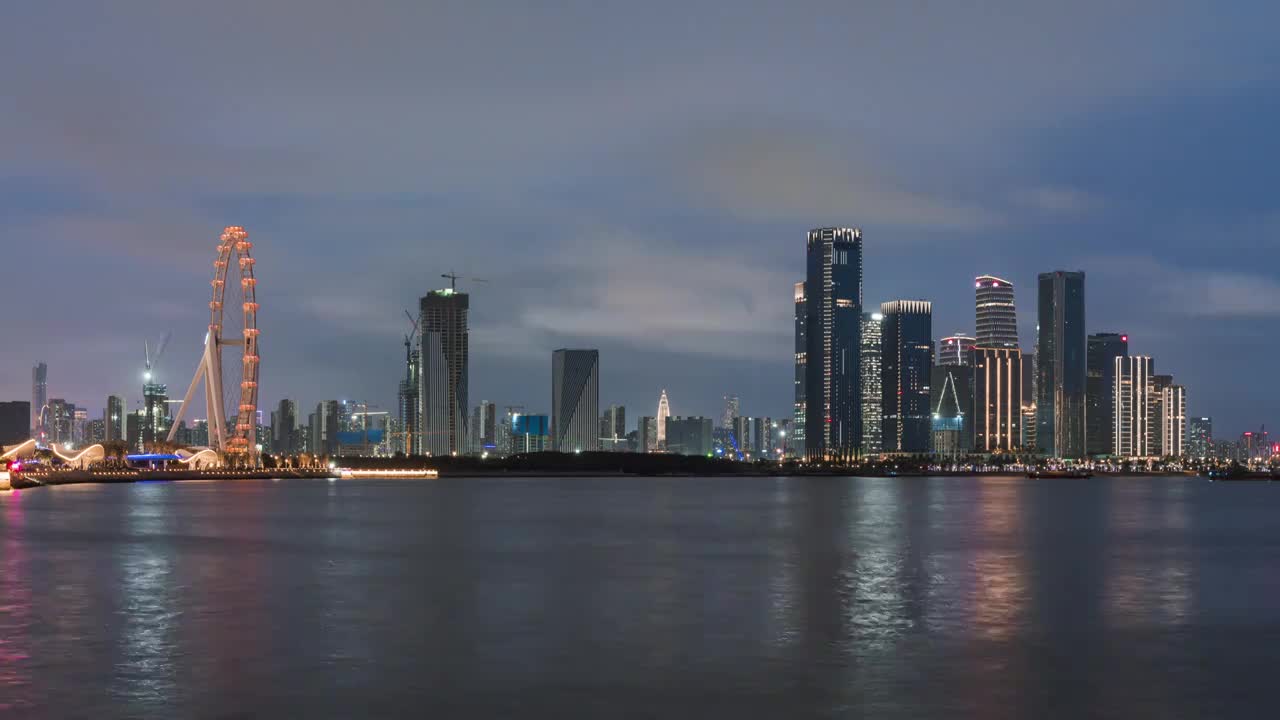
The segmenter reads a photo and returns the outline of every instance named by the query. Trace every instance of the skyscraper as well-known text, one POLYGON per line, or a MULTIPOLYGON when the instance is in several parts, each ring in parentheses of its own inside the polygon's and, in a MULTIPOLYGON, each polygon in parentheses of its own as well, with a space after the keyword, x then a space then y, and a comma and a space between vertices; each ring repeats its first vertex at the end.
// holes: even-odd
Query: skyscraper
POLYGON ((975 278, 976 314, 976 344, 981 347, 1019 348, 1013 283, 991 275, 984 275, 975 278))
POLYGON ((107 441, 126 441, 126 408, 124 399, 118 396, 112 395, 108 398, 104 416, 105 424, 105 435, 107 441))
POLYGON ((412 455, 421 453, 421 434, 419 404, 420 400, 420 375, 421 365, 420 361, 421 345, 414 346, 412 335, 406 335, 405 340, 406 361, 405 376, 399 383, 397 400, 398 433, 392 441, 392 451, 412 455))
POLYGON ((431 291, 420 300, 420 363, 418 419, 422 441, 419 451, 431 455, 463 454, 467 448, 467 435, 469 344, 468 317, 470 296, 448 288, 431 291))
POLYGON ((310 438, 309 451, 316 455, 336 455, 338 451, 341 413, 339 402, 335 400, 318 402, 315 412, 309 416, 308 430, 310 438))
POLYGON ((670 408, 667 394, 664 388, 661 392, 658 405, 656 419, 656 445, 654 449, 661 451, 666 450, 666 423, 670 415, 670 408))
POLYGON ((1187 454, 1186 437, 1187 437, 1186 394, 1185 388, 1180 385, 1172 384, 1163 388, 1161 424, 1161 451, 1163 456, 1182 457, 1187 454))
POLYGON ((272 422, 272 449, 275 454, 289 455, 299 452, 296 441, 298 419, 296 402, 288 399, 281 399, 279 403, 272 422))
POLYGON ((1154 366, 1152 358, 1144 356, 1119 356, 1114 358, 1114 401, 1115 413, 1113 454, 1119 457, 1146 457, 1152 455, 1151 398, 1153 383, 1152 378, 1154 366))
POLYGON ((552 414, 553 432, 553 450, 559 452, 593 451, 598 449, 599 350, 560 349, 553 352, 553 410, 552 414))
POLYGON ((882 340, 884 315, 877 313, 863 313, 861 317, 860 398, 863 427, 861 450, 863 456, 876 456, 883 451, 882 402, 882 340))
POLYGON ((1085 276, 1083 272, 1057 271, 1039 274, 1037 361, 1037 437, 1041 453, 1068 460, 1084 457, 1086 449, 1085 441, 1087 350, 1085 327, 1085 276))
POLYGON ((1187 445, 1188 453, 1192 458, 1207 458, 1213 456, 1213 422, 1211 417, 1194 417, 1189 419, 1188 441, 1187 445))
POLYGON ((805 391, 806 407, 805 430, 806 456, 812 460, 842 460, 854 458, 860 451, 863 432, 861 406, 861 375, 862 255, 862 232, 856 228, 823 228, 809 231, 807 239, 807 270, 805 283, 806 313, 806 370, 805 391))
POLYGON ((972 367, 974 363, 974 352, 976 345, 976 339, 963 334, 958 334, 943 338, 938 342, 937 366, 967 366, 972 367))
POLYGON ((612 451, 621 451, 626 449, 626 420, 625 407, 620 405, 611 405, 603 413, 600 420, 600 439, 601 449, 612 451))
POLYGON ((721 428, 732 428, 734 422, 740 415, 740 401, 738 395, 726 395, 723 397, 724 405, 721 421, 721 428))
POLYGON ((981 347, 976 350, 974 373, 975 439, 974 450, 981 453, 1011 452, 1024 444, 1023 426, 1024 386, 1022 375, 1024 365, 1021 352, 1018 348, 981 347))
POLYGON ((1087 451, 1089 455, 1102 455, 1112 452, 1114 443, 1114 400, 1115 358, 1128 356, 1128 336, 1116 333, 1089 334, 1087 342, 1086 413, 1086 435, 1087 451))
POLYGON ((931 448, 933 453, 948 458, 954 458, 971 452, 973 437, 973 367, 955 364, 934 366, 931 371, 930 394, 930 406, 931 448))
POLYGON ((47 403, 47 366, 44 362, 40 362, 32 368, 32 397, 30 410, 31 414, 31 427, 32 438, 43 439, 47 434, 44 427, 43 411, 47 403))
POLYGON ((651 416, 643 416, 639 418, 637 426, 637 446, 636 451, 642 453, 652 453, 658 450, 657 431, 657 422, 655 417, 651 416))
POLYGON ((16 445, 26 442, 30 437, 30 428, 29 423, 31 419, 30 404, 25 401, 13 401, 9 402, 0 402, 0 448, 9 445, 16 445))
POLYGON ((883 447, 886 452, 925 453, 929 451, 931 415, 929 405, 933 345, 931 329, 931 302, 922 300, 900 300, 882 303, 883 326, 882 377, 883 447))
POLYGON ((804 457, 806 404, 806 367, 807 349, 806 326, 807 305, 804 282, 797 282, 794 287, 795 376, 794 385, 793 428, 791 440, 797 454, 804 457))
POLYGON ((1153 374, 1151 378, 1150 398, 1148 427, 1152 430, 1149 451, 1152 456, 1162 457, 1168 454, 1163 444, 1164 437, 1163 428, 1165 389, 1172 386, 1174 382, 1172 375, 1164 374, 1153 374))
POLYGON ((702 417, 677 417, 669 417, 666 422, 667 430, 666 440, 668 452, 681 455, 703 455, 710 454, 712 450, 712 419, 702 417))
POLYGON ((497 438, 496 403, 483 400, 474 408, 471 419, 470 440, 472 444, 470 452, 475 455, 482 455, 492 452, 496 452, 498 447, 497 438))

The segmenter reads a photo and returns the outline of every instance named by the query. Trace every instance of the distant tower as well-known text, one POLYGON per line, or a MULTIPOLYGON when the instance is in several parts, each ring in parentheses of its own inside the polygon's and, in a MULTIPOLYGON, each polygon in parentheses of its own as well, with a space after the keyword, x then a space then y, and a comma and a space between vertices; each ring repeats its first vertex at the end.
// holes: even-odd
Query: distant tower
POLYGON ((885 452, 912 453, 928 453, 931 441, 931 414, 929 406, 933 343, 931 329, 931 302, 922 300, 900 300, 882 303, 880 312, 884 315, 882 366, 883 439, 885 452))
POLYGON ((727 429, 732 429, 734 426, 734 422, 740 415, 740 403, 738 395, 726 395, 723 397, 724 403, 724 408, 722 416, 721 427, 727 429))
POLYGON ((666 424, 667 420, 670 416, 670 411, 668 397, 664 388, 661 393, 658 405, 656 420, 656 438, 658 450, 664 450, 666 446, 666 424))
POLYGON ((31 433, 36 439, 42 440, 47 434, 43 424, 43 410, 47 404, 47 365, 43 362, 39 362, 32 370, 31 433))
POLYGON ((598 447, 599 351, 592 349, 560 349, 553 352, 552 424, 553 428, 553 450, 559 452, 595 451, 598 447))
POLYGON ((1115 417, 1115 358, 1128 356, 1128 336, 1115 333, 1098 333, 1087 336, 1086 417, 1086 448, 1089 455, 1104 455, 1113 452, 1115 417))
POLYGON ((937 366, 965 366, 972 367, 974 363, 974 351, 977 343, 975 338, 960 333, 941 339, 938 344, 937 366))
POLYGON ((1014 288, 1012 282, 990 275, 984 275, 975 278, 976 312, 976 344, 980 347, 1018 348, 1017 320, 1014 299, 1014 288))
POLYGON ((1161 447, 1164 456, 1183 457, 1187 451, 1186 443, 1187 435, 1186 400, 1186 392, 1184 386, 1175 384, 1164 387, 1161 407, 1162 411, 1161 422, 1161 447))
POLYGON ((1085 273, 1056 271, 1039 274, 1037 359, 1037 440, 1042 454, 1057 458, 1078 459, 1086 455, 1085 429, 1086 410, 1087 345, 1085 323, 1085 273))
POLYGON ((849 460, 860 454, 863 435, 861 400, 861 325, 863 290, 863 246, 861 229, 834 227, 810 230, 807 237, 805 294, 806 310, 805 454, 811 460, 849 460))
POLYGON ((882 452, 883 447, 882 428, 883 410, 882 385, 882 337, 884 316, 880 313, 862 313, 861 322, 860 355, 861 375, 860 379, 861 393, 860 397, 863 426, 861 450, 863 456, 875 456, 882 452))
POLYGON ((432 455, 464 454, 468 448, 467 437, 469 342, 468 317, 470 296, 450 288, 430 292, 420 300, 419 345, 420 373, 418 418, 422 440, 419 451, 432 455))
POLYGON ((794 383, 794 400, 792 422, 791 446, 799 457, 804 457, 805 448, 806 386, 806 364, 807 352, 806 321, 807 307, 804 282, 797 282, 794 287, 794 302, 795 306, 794 329, 795 336, 794 359, 795 376, 794 383))
POLYGON ((112 395, 108 397, 105 412, 105 439, 109 441, 126 441, 126 408, 124 398, 112 395))
POLYGON ((1152 358, 1144 356, 1118 356, 1113 359, 1114 367, 1114 406, 1115 410, 1112 453, 1119 457, 1146 457, 1152 454, 1153 429, 1151 425, 1151 416, 1154 364, 1152 358))

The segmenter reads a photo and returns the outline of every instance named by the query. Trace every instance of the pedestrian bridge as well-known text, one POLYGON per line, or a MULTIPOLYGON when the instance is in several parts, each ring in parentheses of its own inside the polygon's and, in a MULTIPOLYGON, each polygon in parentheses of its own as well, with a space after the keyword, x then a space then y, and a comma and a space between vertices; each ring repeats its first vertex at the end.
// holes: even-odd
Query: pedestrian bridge
MULTIPOLYGON (((171 455, 149 454, 127 455, 126 460, 136 462, 172 461, 194 469, 209 469, 221 466, 221 456, 215 451, 206 447, 199 447, 188 449, 180 449, 171 455)), ((96 443, 75 451, 55 443, 48 446, 52 453, 70 467, 83 470, 106 459, 105 446, 96 443)), ((29 439, 23 443, 10 447, 0 454, 0 462, 7 462, 13 460, 29 460, 36 457, 39 447, 35 439, 29 439)))

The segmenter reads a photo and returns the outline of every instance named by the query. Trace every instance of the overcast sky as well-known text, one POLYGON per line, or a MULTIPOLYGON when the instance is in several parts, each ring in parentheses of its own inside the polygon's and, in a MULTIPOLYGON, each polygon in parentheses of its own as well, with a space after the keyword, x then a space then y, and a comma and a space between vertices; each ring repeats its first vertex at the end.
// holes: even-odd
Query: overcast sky
POLYGON ((324 398, 366 400, 392 411, 403 362, 404 312, 448 270, 489 280, 460 286, 472 293, 471 397, 549 412, 551 351, 564 346, 601 349, 601 404, 625 403, 631 418, 655 412, 659 389, 668 388, 673 414, 718 415, 724 393, 740 394, 744 414, 788 416, 792 399, 792 285, 803 277, 805 232, 813 226, 854 225, 864 229, 867 302, 921 297, 933 300, 935 337, 973 329, 973 276, 992 272, 1016 283, 1023 345, 1033 346, 1035 273, 1055 269, 1086 270, 1089 331, 1118 331, 1189 388, 1189 412, 1214 416, 1221 436, 1277 418, 1280 214, 1277 128, 1280 124, 1280 7, 1272 3, 780 2, 338 2, 329 0, 75 3, 46 0, 0 8, 0 278, 0 399, 29 399, 31 364, 49 363, 49 393, 99 412, 109 392, 139 400, 144 341, 174 332, 160 372, 180 395, 200 354, 216 238, 225 224, 245 225, 259 257, 264 407, 288 396, 308 409, 324 398))

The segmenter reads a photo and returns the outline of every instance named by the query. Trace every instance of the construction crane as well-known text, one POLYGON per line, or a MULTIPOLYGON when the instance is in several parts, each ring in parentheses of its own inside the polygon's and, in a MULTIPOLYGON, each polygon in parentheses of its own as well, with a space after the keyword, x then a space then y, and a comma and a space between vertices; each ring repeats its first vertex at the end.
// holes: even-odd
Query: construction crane
POLYGON ((144 380, 150 382, 153 376, 153 368, 157 367, 171 336, 172 332, 165 332, 156 347, 154 356, 149 345, 144 339, 144 351, 145 357, 144 380))
POLYGON ((406 349, 406 362, 411 362, 411 349, 413 341, 419 329, 419 321, 413 317, 409 311, 405 308, 404 312, 411 325, 411 332, 404 336, 404 342, 406 349))
POLYGON ((458 275, 455 272, 451 271, 441 275, 442 278, 449 279, 451 283, 451 292, 456 292, 456 283, 458 279, 468 280, 474 282, 488 282, 488 280, 486 279, 474 277, 466 277, 458 275))

